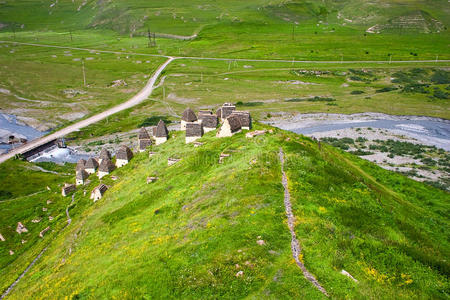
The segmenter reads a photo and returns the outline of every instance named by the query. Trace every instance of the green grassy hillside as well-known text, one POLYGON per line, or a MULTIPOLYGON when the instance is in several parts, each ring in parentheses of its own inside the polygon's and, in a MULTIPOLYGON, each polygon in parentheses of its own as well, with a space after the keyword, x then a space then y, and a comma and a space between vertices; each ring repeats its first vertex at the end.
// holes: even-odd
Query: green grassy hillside
MULTIPOLYGON (((184 134, 176 131, 167 143, 152 148, 158 153, 150 159, 147 153, 137 154, 128 165, 113 172, 119 178, 114 182, 108 177, 102 181, 111 186, 103 199, 93 204, 80 188, 75 195, 73 223, 53 240, 49 249, 12 292, 10 299, 37 298, 118 298, 122 299, 141 298, 274 298, 320 299, 323 295, 305 279, 292 257, 283 201, 283 190, 278 152, 280 147, 284 150, 291 200, 296 218, 295 230, 302 247, 301 260, 333 298, 383 298, 387 299, 410 298, 446 298, 449 293, 449 250, 448 193, 408 179, 326 145, 320 147, 310 139, 277 129, 271 133, 249 140, 241 132, 230 138, 215 139, 213 131, 199 140, 206 144, 198 148, 184 144, 184 134), (357 279, 357 284, 339 272, 344 269, 357 279), (179 162, 171 166, 167 165, 167 158, 181 158, 179 162), (146 184, 146 176, 158 176, 157 182, 146 184), (217 162, 221 153, 230 154, 221 163, 217 162)), ((99 182, 92 176, 93 182, 83 189, 89 191, 99 182)), ((11 276, 1 277, 2 284, 16 280, 11 276)))

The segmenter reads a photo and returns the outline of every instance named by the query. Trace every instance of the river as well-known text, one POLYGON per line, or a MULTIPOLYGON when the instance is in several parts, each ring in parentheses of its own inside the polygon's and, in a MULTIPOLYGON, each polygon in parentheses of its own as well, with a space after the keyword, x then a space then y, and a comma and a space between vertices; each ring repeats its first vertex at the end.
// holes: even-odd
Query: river
POLYGON ((445 119, 417 116, 398 116, 376 113, 368 113, 348 115, 336 114, 320 114, 300 114, 280 117, 278 116, 266 123, 287 130, 306 135, 311 136, 318 133, 333 132, 344 129, 359 128, 372 128, 385 129, 390 132, 396 134, 410 137, 420 143, 432 145, 450 152, 450 121, 445 119))

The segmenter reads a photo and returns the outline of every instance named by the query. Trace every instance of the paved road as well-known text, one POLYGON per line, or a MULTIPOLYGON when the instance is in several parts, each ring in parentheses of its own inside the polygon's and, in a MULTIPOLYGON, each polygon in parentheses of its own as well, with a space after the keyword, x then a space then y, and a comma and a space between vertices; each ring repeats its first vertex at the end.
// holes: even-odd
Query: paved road
POLYGON ((49 135, 41 137, 19 147, 14 149, 7 153, 0 156, 0 164, 16 155, 32 149, 55 139, 63 137, 75 131, 104 119, 109 116, 121 111, 127 109, 136 105, 147 99, 151 94, 153 90, 155 82, 161 73, 175 58, 169 57, 167 61, 159 67, 140 92, 127 101, 110 109, 66 127, 49 135))

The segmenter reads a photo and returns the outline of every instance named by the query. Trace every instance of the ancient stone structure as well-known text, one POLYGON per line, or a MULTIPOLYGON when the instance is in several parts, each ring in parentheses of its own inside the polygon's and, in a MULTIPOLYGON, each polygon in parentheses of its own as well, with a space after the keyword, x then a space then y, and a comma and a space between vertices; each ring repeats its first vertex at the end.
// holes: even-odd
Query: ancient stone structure
POLYGON ((76 171, 76 185, 82 185, 86 183, 86 179, 90 176, 89 175, 84 169, 76 171))
POLYGON ((76 167, 76 171, 83 170, 85 169, 86 160, 82 159, 80 159, 77 163, 76 167))
POLYGON ((200 114, 199 112, 199 119, 203 127, 204 132, 208 132, 216 129, 218 124, 218 120, 216 115, 210 114, 200 114))
POLYGON ((248 132, 246 133, 246 137, 248 138, 252 138, 256 136, 265 134, 266 132, 266 130, 255 130, 257 131, 248 132))
POLYGON ((133 154, 130 148, 124 145, 122 145, 119 149, 116 154, 116 166, 119 168, 125 165, 130 161, 133 156, 133 154))
POLYGON ((100 153, 98 161, 100 165, 103 159, 107 159, 111 160, 112 157, 110 152, 105 148, 103 148, 100 153))
POLYGON ((180 161, 181 159, 172 158, 168 158, 168 166, 170 166, 180 161))
POLYGON ((115 168, 115 167, 113 163, 110 159, 103 159, 98 169, 98 176, 100 179, 105 176, 111 173, 115 168))
POLYGON ((105 184, 100 184, 92 190, 90 198, 91 199, 95 202, 102 198, 102 197, 108 188, 105 184))
POLYGON ((231 103, 224 103, 220 109, 218 109, 218 111, 220 110, 220 115, 218 116, 222 121, 226 119, 226 118, 232 114, 232 112, 236 110, 236 106, 231 103))
POLYGON ((147 177, 147 184, 155 182, 158 178, 159 177, 147 177))
POLYGON ((238 116, 234 115, 230 115, 229 117, 225 119, 216 136, 219 137, 229 137, 235 134, 236 133, 241 131, 241 124, 238 116))
POLYGON ((49 226, 47 227, 39 233, 39 237, 43 238, 45 233, 50 230, 50 227, 49 226))
POLYGON ((89 158, 86 163, 85 166, 85 171, 89 174, 94 174, 99 166, 97 160, 93 158, 89 158))
POLYGON ((206 115, 213 115, 212 111, 208 110, 199 110, 198 115, 198 119, 200 120, 201 118, 199 117, 206 115))
POLYGON ((61 192, 62 196, 66 196, 73 191, 75 191, 76 187, 74 184, 71 184, 65 183, 63 187, 62 188, 61 192))
POLYGON ((203 128, 201 123, 187 123, 186 126, 186 133, 185 142, 188 143, 194 142, 196 140, 202 137, 203 135, 203 128))
POLYGON ((142 127, 139 132, 138 137, 138 148, 139 152, 144 152, 152 143, 151 138, 145 127, 142 127))
POLYGON ((164 121, 160 120, 155 130, 154 135, 156 145, 162 144, 163 143, 167 141, 168 137, 168 131, 164 121))
POLYGON ((186 108, 188 109, 185 109, 182 115, 181 121, 180 130, 186 130, 186 124, 189 123, 197 122, 198 120, 198 119, 194 112, 191 108, 186 108))
POLYGON ((17 233, 19 234, 28 232, 27 228, 20 222, 18 222, 16 230, 17 233))
POLYGON ((251 118, 250 113, 246 111, 233 111, 231 115, 237 115, 241 124, 241 128, 245 130, 250 130, 252 125, 252 121, 251 118))

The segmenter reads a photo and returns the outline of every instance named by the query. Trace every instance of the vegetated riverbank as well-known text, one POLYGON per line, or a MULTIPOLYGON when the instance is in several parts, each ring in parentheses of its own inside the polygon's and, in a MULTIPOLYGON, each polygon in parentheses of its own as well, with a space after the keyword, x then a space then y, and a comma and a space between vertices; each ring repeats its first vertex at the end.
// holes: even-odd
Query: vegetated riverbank
POLYGON ((450 121, 442 119, 420 116, 395 116, 377 113, 368 113, 348 115, 336 114, 298 114, 290 115, 282 113, 274 115, 268 123, 275 126, 316 138, 375 163, 386 169, 396 171, 418 181, 424 181, 449 191, 450 181, 450 121))

